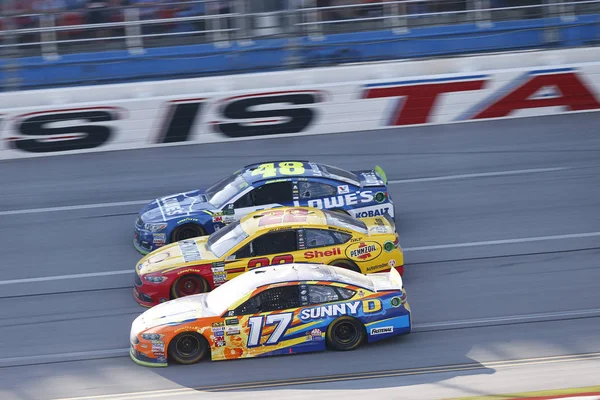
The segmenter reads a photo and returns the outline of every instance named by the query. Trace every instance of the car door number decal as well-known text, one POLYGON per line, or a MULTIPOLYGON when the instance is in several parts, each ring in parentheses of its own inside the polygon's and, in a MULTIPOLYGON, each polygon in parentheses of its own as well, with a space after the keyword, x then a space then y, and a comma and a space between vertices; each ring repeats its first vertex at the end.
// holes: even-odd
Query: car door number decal
POLYGON ((248 321, 250 332, 248 336, 247 348, 256 347, 260 345, 260 339, 262 335, 262 331, 264 326, 276 325, 276 327, 265 343, 265 345, 274 345, 278 343, 291 323, 293 317, 293 313, 285 313, 281 314, 274 314, 266 316, 266 323, 264 316, 260 316, 250 317, 248 321))
POLYGON ((283 254, 285 255, 280 255, 273 257, 272 262, 266 257, 257 258, 253 259, 248 262, 248 270, 252 269, 271 265, 284 264, 292 263, 294 260, 293 254, 283 254))

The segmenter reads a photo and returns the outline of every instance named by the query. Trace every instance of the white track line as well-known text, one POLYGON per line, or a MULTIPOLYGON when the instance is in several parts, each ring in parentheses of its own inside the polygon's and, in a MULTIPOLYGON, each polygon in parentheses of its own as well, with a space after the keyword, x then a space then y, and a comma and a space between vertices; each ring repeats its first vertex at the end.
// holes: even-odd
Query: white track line
POLYGON ((487 177, 517 175, 535 173, 552 172, 572 169, 572 167, 556 167, 554 168, 526 169, 522 170, 515 170, 481 173, 454 175, 430 177, 426 178, 420 178, 396 180, 392 180, 388 181, 388 184, 410 183, 434 181, 450 180, 487 177))
MULTIPOLYGON (((459 243, 451 244, 403 248, 403 252, 423 251, 430 250, 484 246, 488 246, 508 244, 515 244, 531 242, 557 240, 563 240, 581 238, 596 237, 600 236, 600 232, 588 232, 590 233, 569 234, 549 236, 522 238, 488 241, 459 243)), ((132 269, 124 270, 90 273, 53 276, 16 279, 0 281, 0 285, 18 284, 40 282, 60 280, 88 278, 105 276, 134 274, 133 266, 132 269)))
POLYGON ((136 205, 148 204, 151 200, 138 200, 134 201, 118 202, 106 203, 102 203, 79 205, 66 206, 56 207, 40 208, 28 209, 14 210, 0 211, 0 216, 25 214, 53 212, 68 211, 86 209, 90 209, 136 205))
MULTIPOLYGON (((515 170, 481 173, 454 175, 420 178, 397 180, 390 180, 387 184, 396 184, 411 183, 435 181, 452 180, 474 178, 514 175, 560 171, 571 169, 573 167, 555 167, 553 168, 527 169, 521 170, 515 170)), ((148 204, 151 200, 133 200, 135 201, 117 202, 111 202, 91 204, 66 206, 42 208, 11 210, 0 211, 0 216, 55 212, 114 207, 134 205, 139 205, 148 204)))

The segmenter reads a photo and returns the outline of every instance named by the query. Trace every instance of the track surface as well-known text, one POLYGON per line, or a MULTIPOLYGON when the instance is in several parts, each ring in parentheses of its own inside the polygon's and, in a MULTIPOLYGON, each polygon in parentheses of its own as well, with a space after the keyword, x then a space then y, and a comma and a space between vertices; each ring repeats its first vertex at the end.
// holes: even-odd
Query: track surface
POLYGON ((340 394, 342 389, 409 388, 421 398, 460 394, 548 388, 548 384, 567 386, 590 383, 600 370, 600 359, 554 365, 564 379, 550 380, 537 388, 533 377, 528 387, 513 375, 542 377, 547 360, 534 367, 520 366, 507 373, 496 361, 600 352, 600 265, 600 135, 597 131, 600 113, 306 137, 105 153, 0 162, 0 235, 3 251, 0 270, 0 399, 41 399, 234 384, 238 383, 420 368, 427 368, 416 375, 400 371, 397 377, 307 384, 278 394, 287 386, 270 388, 268 394, 295 396, 319 393, 340 394), (131 296, 131 274, 65 278, 65 275, 131 270, 140 256, 132 247, 132 225, 139 205, 113 206, 100 204, 145 200, 169 193, 205 186, 247 162, 290 158, 309 159, 355 169, 382 165, 391 181, 402 245, 406 250, 406 284, 416 327, 414 334, 345 353, 323 353, 153 369, 138 367, 126 356, 130 323, 142 310, 131 296), (99 204, 89 209, 37 212, 41 208, 84 205, 99 204), (464 370, 448 367, 436 372, 428 367, 468 364, 464 370), (12 216, 2 211, 28 209, 12 216), (461 390, 445 382, 462 382, 461 390))

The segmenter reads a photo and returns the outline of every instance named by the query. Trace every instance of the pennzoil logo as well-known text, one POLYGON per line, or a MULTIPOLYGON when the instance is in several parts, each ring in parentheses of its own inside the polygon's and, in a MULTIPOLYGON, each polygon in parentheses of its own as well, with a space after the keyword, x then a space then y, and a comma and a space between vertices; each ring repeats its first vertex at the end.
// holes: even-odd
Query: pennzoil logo
POLYGON ((373 259, 377 257, 381 254, 382 250, 381 246, 375 242, 360 242, 351 245, 346 249, 346 253, 348 257, 362 261, 373 259))

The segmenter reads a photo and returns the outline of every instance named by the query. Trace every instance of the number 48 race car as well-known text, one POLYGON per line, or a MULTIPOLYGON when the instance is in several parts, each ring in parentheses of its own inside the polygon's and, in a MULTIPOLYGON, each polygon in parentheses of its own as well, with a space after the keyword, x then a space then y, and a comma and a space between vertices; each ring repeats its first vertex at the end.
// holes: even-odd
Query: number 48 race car
POLYGON ((387 178, 382 168, 378 166, 371 170, 355 171, 348 171, 332 166, 305 161, 284 161, 260 163, 248 165, 205 190, 195 190, 183 193, 169 195, 155 200, 141 210, 135 223, 134 244, 139 253, 146 254, 169 243, 210 234, 254 211, 281 206, 306 206, 343 212, 357 218, 372 217, 388 215, 394 219, 394 206, 387 189, 387 178))
POLYGON ((372 342, 398 335, 411 333, 411 312, 401 278, 396 270, 366 276, 359 273, 331 266, 308 264, 293 264, 264 267, 247 272, 235 278, 211 292, 169 301, 146 311, 133 321, 130 333, 130 356, 136 363, 147 366, 167 366, 168 360, 183 364, 194 364, 207 356, 214 361, 320 351, 328 349, 352 350, 365 342, 372 342))

